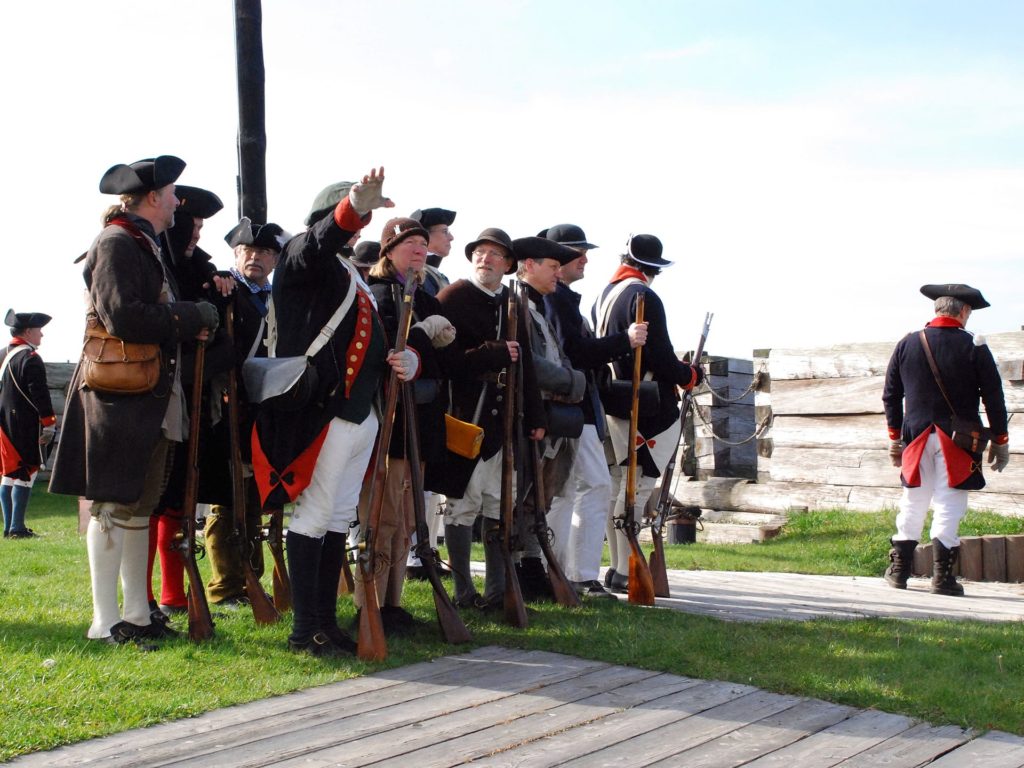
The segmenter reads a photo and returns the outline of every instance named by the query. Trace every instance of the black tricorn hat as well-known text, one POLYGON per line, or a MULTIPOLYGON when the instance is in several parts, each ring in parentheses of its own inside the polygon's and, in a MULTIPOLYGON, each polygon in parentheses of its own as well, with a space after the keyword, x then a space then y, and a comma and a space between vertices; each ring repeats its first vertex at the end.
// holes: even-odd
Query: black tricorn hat
POLYGON ((123 164, 114 165, 105 172, 99 183, 99 192, 106 194, 125 194, 146 192, 158 189, 175 182, 185 168, 186 162, 177 157, 168 155, 163 155, 155 158, 147 158, 127 165, 123 164))
POLYGON ((355 265, 361 267, 371 267, 379 261, 381 247, 379 242, 370 240, 362 240, 355 245, 354 253, 350 260, 355 265))
POLYGON ((341 181, 329 185, 320 191, 315 198, 305 220, 306 227, 311 226, 323 218, 336 207, 341 200, 348 195, 353 183, 349 181, 341 181))
POLYGON ((479 244, 485 242, 489 242, 503 247, 507 252, 511 264, 504 274, 513 274, 516 268, 516 261, 517 257, 512 239, 509 236, 504 230, 497 228, 487 228, 480 233, 475 241, 468 243, 465 247, 465 253, 467 260, 472 260, 472 253, 479 244))
POLYGON ((31 328, 41 328, 51 321, 52 317, 44 313, 32 312, 26 312, 16 313, 13 309, 9 309, 5 317, 5 324, 10 327, 19 330, 23 330, 31 328))
POLYGON ((518 260, 531 259, 535 260, 552 259, 556 260, 563 266, 579 258, 580 254, 572 248, 549 239, 534 236, 530 237, 517 238, 513 243, 518 260))
POLYGON ((661 268, 671 266, 674 262, 662 258, 663 246, 659 238, 653 235, 645 234, 631 235, 627 243, 627 254, 633 261, 646 266, 661 268))
POLYGON ((224 206, 220 198, 212 192, 201 188, 184 185, 176 185, 175 194, 179 201, 179 205, 176 212, 189 215, 195 218, 206 219, 211 217, 221 210, 224 206))
POLYGON ((558 224, 545 230, 537 236, 543 237, 570 247, 580 249, 593 249, 599 247, 588 242, 583 229, 576 225, 570 224, 558 224))
POLYGON ((409 217, 419 222, 424 228, 429 230, 430 227, 441 224, 449 226, 453 223, 457 215, 455 211, 434 207, 435 208, 418 209, 412 212, 409 217))
POLYGON ((225 240, 230 247, 234 248, 239 245, 248 245, 259 248, 267 248, 279 253, 288 239, 287 235, 279 225, 272 223, 268 223, 261 225, 253 225, 249 217, 242 217, 238 224, 225 235, 225 240))
POLYGON ((965 284, 929 284, 921 287, 920 292, 930 299, 935 300, 947 296, 960 300, 975 310, 986 308, 991 306, 983 296, 979 290, 965 284))

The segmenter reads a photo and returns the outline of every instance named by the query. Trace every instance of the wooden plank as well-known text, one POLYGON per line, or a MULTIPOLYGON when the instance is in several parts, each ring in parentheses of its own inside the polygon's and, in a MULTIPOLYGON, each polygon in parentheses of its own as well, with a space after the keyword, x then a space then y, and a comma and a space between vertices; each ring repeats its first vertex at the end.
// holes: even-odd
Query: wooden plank
POLYGON ((1024 582, 1024 535, 1012 535, 1006 537, 1006 566, 1007 572, 1006 577, 1006 581, 1013 583, 1024 582))
POLYGON ((364 765, 402 756, 414 751, 450 744, 452 740, 489 728, 500 728, 520 718, 545 712, 565 704, 641 683, 652 697, 660 697, 696 685, 697 681, 678 676, 617 666, 601 669, 550 685, 543 685, 520 694, 509 696, 474 707, 461 709, 438 717, 429 718, 398 728, 296 758, 275 763, 278 767, 332 765, 342 763, 364 765))
POLYGON ((992 731, 948 753, 934 762, 929 764, 930 768, 1021 768, 1024 764, 1024 738, 997 731, 992 731))
POLYGON ((772 387, 771 404, 773 415, 871 414, 883 413, 882 394, 884 380, 880 377, 865 378, 775 380, 772 387))
POLYGON ((931 577, 933 570, 933 549, 930 542, 918 544, 915 550, 912 570, 912 574, 916 576, 931 577))
MULTIPOLYGON (((815 448, 783 449, 776 444, 772 458, 772 481, 840 486, 900 487, 899 469, 892 466, 887 450, 835 448, 815 448)), ((1024 479, 1024 468, 1020 471, 1024 479)))
POLYGON ((980 537, 962 537, 961 541, 958 561, 959 567, 959 574, 964 578, 971 581, 981 581, 984 573, 982 555, 982 545, 980 537))
POLYGON ((885 417, 882 413, 873 414, 804 416, 798 415, 774 415, 771 432, 771 439, 778 448, 819 448, 841 446, 851 449, 865 448, 876 449, 887 449, 889 442, 885 417))
POLYGON ((275 720, 271 729, 244 729, 209 740, 199 748, 191 747, 186 757, 178 751, 175 757, 161 763, 147 759, 147 766, 162 765, 229 768, 264 765, 268 749, 272 749, 277 762, 297 758, 303 761, 311 754, 438 716, 512 695, 544 683, 578 676, 581 672, 602 668, 607 664, 557 654, 520 652, 520 658, 482 665, 478 669, 454 671, 445 677, 397 685, 355 700, 351 699, 338 706, 326 706, 282 724, 275 720))
POLYGON ((912 727, 915 723, 910 718, 867 709, 835 725, 811 735, 806 738, 746 764, 749 768, 769 768, 776 766, 787 768, 824 768, 835 765, 842 760, 858 754, 912 727))
POLYGON ((774 715, 731 731, 697 747, 691 748, 651 765, 661 768, 676 766, 683 768, 731 768, 740 766, 762 755, 770 753, 804 738, 812 733, 831 726, 847 718, 857 711, 853 708, 817 700, 804 700, 792 707, 774 715))
POLYGON ((565 768, 595 768, 625 765, 633 767, 645 766, 699 745, 742 727, 790 708, 799 702, 799 698, 754 690, 749 694, 653 730, 561 764, 565 768))
POLYGON ((1006 536, 990 535, 985 535, 981 537, 982 548, 983 580, 987 581, 1000 582, 1006 581, 1007 570, 1006 563, 1006 536))
POLYGON ((722 682, 700 682, 678 693, 653 699, 645 695, 641 684, 576 702, 460 738, 378 764, 380 768, 435 768, 472 760, 482 766, 515 766, 521 768, 559 765, 602 748, 647 732, 757 690, 749 686, 722 682))
POLYGON ((768 359, 769 371, 774 381, 790 379, 869 377, 884 376, 890 358, 896 342, 842 344, 828 347, 777 349, 772 349, 768 359))
POLYGON ((922 723, 848 759, 836 764, 836 768, 877 768, 881 766, 888 768, 914 768, 923 765, 970 740, 973 732, 951 725, 937 727, 922 723))
POLYGON ((241 725, 249 725, 257 729, 270 728, 289 712, 299 718, 324 706, 378 691, 402 683, 439 677, 456 670, 464 676, 468 666, 511 658, 518 652, 496 646, 487 646, 465 654, 455 655, 362 677, 298 691, 210 712, 197 717, 177 720, 142 729, 137 729, 46 752, 25 756, 23 764, 59 767, 95 762, 109 766, 147 764, 158 757, 158 747, 170 745, 176 754, 184 743, 226 730, 230 732, 241 725))

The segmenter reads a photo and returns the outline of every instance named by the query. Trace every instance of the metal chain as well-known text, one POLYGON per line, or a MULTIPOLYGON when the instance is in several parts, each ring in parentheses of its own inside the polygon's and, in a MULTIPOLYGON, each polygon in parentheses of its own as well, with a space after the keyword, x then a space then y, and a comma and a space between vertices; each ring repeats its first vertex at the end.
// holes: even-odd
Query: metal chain
POLYGON ((766 415, 757 426, 752 435, 739 441, 730 441, 723 438, 715 433, 712 424, 705 417, 700 408, 693 408, 702 423, 714 439, 728 446, 733 447, 743 445, 761 436, 771 423, 771 414, 766 415))
POLYGON ((720 391, 711 386, 706 376, 704 383, 708 390, 720 401, 724 403, 737 403, 749 394, 758 390, 763 381, 765 370, 763 363, 758 371, 754 373, 748 386, 740 395, 732 398, 727 397, 720 391))

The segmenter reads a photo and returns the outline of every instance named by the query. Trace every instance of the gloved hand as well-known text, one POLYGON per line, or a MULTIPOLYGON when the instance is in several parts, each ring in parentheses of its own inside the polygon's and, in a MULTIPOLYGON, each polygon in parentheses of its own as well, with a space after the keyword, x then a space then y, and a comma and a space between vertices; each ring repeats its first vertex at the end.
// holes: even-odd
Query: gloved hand
POLYGON ((890 440, 889 455, 891 463, 895 467, 902 467, 902 457, 905 446, 902 440, 890 440))
POLYGON ((692 388, 700 385, 705 379, 705 374, 703 368, 699 365, 690 364, 690 367, 693 372, 694 376, 689 386, 692 388))
POLYGON ((631 348, 634 349, 645 344, 647 336, 648 327, 648 323, 645 322, 640 324, 632 323, 627 330, 627 334, 631 348))
POLYGON ((44 426, 41 429, 39 441, 39 445, 48 445, 54 440, 56 432, 56 427, 55 423, 50 425, 44 426))
POLYGON ((1009 460, 1009 443, 999 444, 992 442, 989 449, 988 456, 988 462, 992 469, 997 472, 1002 472, 1008 464, 1009 460))
POLYGON ((198 301, 196 305, 203 327, 207 329, 211 335, 216 331, 219 326, 219 315, 217 309, 212 303, 204 301, 198 301))
POLYGON ((396 373, 399 379, 404 382, 408 382, 414 380, 418 374, 419 370, 419 358, 414 350, 407 348, 401 352, 391 351, 387 358, 387 362, 396 373))
POLYGON ((382 166, 379 171, 375 169, 363 177, 362 181, 355 184, 349 190, 349 200, 352 207, 361 217, 378 208, 387 207, 394 207, 394 203, 382 194, 382 186, 384 179, 384 170, 382 166))
POLYGON ((453 342, 456 336, 456 331, 454 327, 446 318, 441 315, 431 315, 416 323, 413 327, 419 328, 431 339, 432 345, 436 348, 444 347, 453 342))

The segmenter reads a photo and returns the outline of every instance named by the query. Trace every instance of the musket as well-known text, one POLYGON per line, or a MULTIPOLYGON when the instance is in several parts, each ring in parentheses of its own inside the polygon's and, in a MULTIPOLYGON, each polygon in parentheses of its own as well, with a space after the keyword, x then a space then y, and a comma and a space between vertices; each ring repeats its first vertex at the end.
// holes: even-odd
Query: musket
MULTIPOLYGON (((517 628, 525 628, 528 624, 526 610, 512 555, 512 547, 515 528, 515 495, 513 487, 513 478, 515 471, 514 434, 521 427, 516 422, 516 402, 518 386, 518 372, 523 351, 520 347, 518 360, 510 362, 506 369, 503 423, 504 430, 502 452, 502 464, 500 494, 501 526, 501 552, 505 568, 504 615, 508 623, 517 628)), ((518 303, 515 292, 509 286, 508 295, 507 326, 505 341, 517 342, 518 318, 518 303)))
POLYGON ((339 578, 337 595, 341 596, 355 593, 355 585, 354 578, 348 556, 348 551, 346 551, 345 556, 342 561, 342 568, 339 578))
MULTIPOLYGON (((539 441, 523 438, 529 445, 529 454, 533 485, 532 490, 534 501, 534 523, 531 530, 536 536, 547 564, 547 574, 556 603, 566 607, 580 607, 581 603, 578 595, 564 573, 551 546, 551 531, 546 521, 547 506, 539 441)), ((526 319, 527 336, 532 350, 534 340, 532 321, 529 312, 529 301, 525 282, 521 284, 519 299, 526 319)), ((520 376, 517 409, 521 422, 523 413, 522 367, 520 365, 520 376)))
POLYGON ((205 342, 198 340, 195 355, 191 407, 189 417, 189 430, 183 509, 185 524, 185 535, 179 545, 189 583, 187 595, 188 634, 191 641, 197 643, 213 638, 214 627, 204 587, 197 564, 196 523, 196 510, 198 490, 198 457, 204 362, 205 358, 205 342))
MULTIPOLYGON (((244 575, 246 592, 254 617, 255 623, 263 625, 275 623, 281 617, 261 585, 252 563, 253 546, 262 546, 260 539, 253 543, 246 534, 247 492, 241 457, 240 424, 240 407, 238 399, 238 379, 236 366, 232 365, 228 372, 228 421, 232 483, 233 525, 232 537, 237 548, 244 575)), ((233 302, 226 306, 227 337, 233 349, 235 340, 234 325, 234 307, 233 302)))
MULTIPOLYGON (((638 542, 639 525, 636 521, 635 511, 637 475, 637 447, 639 404, 639 394, 642 359, 642 345, 634 349, 630 422, 628 436, 628 456, 625 499, 624 518, 616 521, 616 526, 621 528, 630 546, 630 553, 628 571, 628 601, 635 604, 654 605, 654 587, 651 572, 638 542)), ((642 292, 637 295, 636 316, 636 324, 642 324, 644 320, 645 296, 642 292)))
MULTIPOLYGON (((662 475, 660 491, 652 515, 651 528, 653 547, 649 565, 653 579, 655 595, 659 597, 670 597, 663 538, 665 525, 671 506, 671 486, 677 460, 678 446, 673 451, 662 475)), ((709 331, 713 313, 706 313, 699 344, 692 360, 694 365, 700 365, 704 347, 709 331)), ((684 392, 680 406, 680 435, 693 399, 693 387, 684 392)))
POLYGON ((470 642, 472 638, 441 581, 438 571, 438 552, 431 546, 426 516, 426 508, 416 407, 411 384, 402 382, 402 405, 405 417, 406 458, 409 466, 416 535, 415 553, 424 569, 432 588, 436 613, 442 635, 448 643, 457 644, 470 642))
POLYGON ((268 510, 269 520, 266 532, 266 540, 273 559, 273 571, 272 578, 274 606, 280 614, 291 609, 291 587, 284 554, 283 529, 283 508, 273 508, 268 510))
MULTIPOLYGON (((396 371, 392 368, 389 375, 384 408, 378 439, 368 506, 367 524, 360 529, 359 553, 357 560, 363 586, 363 604, 359 613, 359 623, 357 643, 357 657, 365 661, 381 661, 387 657, 387 648, 376 587, 377 554, 375 547, 375 539, 383 508, 384 490, 387 473, 387 461, 400 390, 399 381, 396 371)), ((407 270, 405 277, 405 285, 398 320, 394 351, 401 352, 405 350, 412 317, 412 302, 417 283, 414 270, 407 270)))

